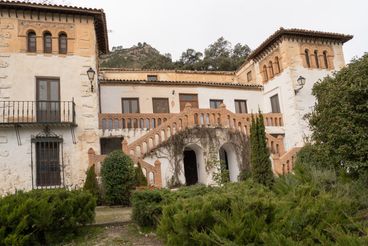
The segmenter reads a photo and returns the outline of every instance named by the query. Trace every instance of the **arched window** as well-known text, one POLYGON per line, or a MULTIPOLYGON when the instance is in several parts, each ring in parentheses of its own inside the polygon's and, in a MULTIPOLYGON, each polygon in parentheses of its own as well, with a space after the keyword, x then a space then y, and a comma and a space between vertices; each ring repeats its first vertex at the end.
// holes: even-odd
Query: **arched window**
POLYGON ((43 36, 44 48, 44 53, 52 53, 52 36, 50 32, 45 32, 43 36))
POLYGON ((263 67, 264 79, 264 81, 267 81, 268 80, 267 67, 265 64, 263 67))
POLYGON ((269 68, 270 74, 270 78, 273 78, 274 76, 274 72, 273 65, 272 61, 269 61, 269 68))
POLYGON ((310 62, 310 57, 309 50, 307 49, 305 49, 305 56, 307 67, 310 68, 311 67, 310 62))
POLYGON ((29 31, 27 35, 27 51, 30 52, 36 52, 37 49, 36 44, 36 33, 33 31, 29 31))
POLYGON ((323 52, 324 62, 325 68, 328 68, 328 62, 327 51, 325 51, 323 52))
POLYGON ((59 53, 62 54, 67 54, 67 35, 64 33, 60 33, 59 36, 59 53))
POLYGON ((318 52, 316 49, 314 52, 316 67, 319 68, 320 68, 319 63, 318 52))
POLYGON ((275 62, 277 70, 276 73, 280 73, 281 72, 280 61, 279 63, 279 59, 276 55, 275 60, 275 62))

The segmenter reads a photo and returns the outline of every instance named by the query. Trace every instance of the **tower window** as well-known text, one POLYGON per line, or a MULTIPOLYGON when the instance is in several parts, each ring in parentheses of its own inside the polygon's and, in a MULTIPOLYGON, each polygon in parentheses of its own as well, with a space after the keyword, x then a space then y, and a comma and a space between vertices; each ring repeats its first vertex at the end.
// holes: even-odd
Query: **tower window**
POLYGON ((263 67, 264 79, 264 81, 267 81, 268 80, 267 67, 265 64, 263 67))
POLYGON ((51 33, 47 32, 45 32, 43 37, 44 45, 44 53, 52 53, 52 37, 51 33))
POLYGON ((270 78, 273 78, 274 76, 274 72, 273 65, 272 61, 269 61, 269 68, 270 74, 270 78))
POLYGON ((36 33, 33 31, 29 31, 27 35, 27 51, 30 52, 36 52, 36 33))
POLYGON ((324 62, 325 68, 326 68, 330 67, 328 66, 328 62, 327 51, 325 51, 323 52, 324 62))
POLYGON ((276 55, 275 60, 277 70, 276 73, 280 73, 281 72, 280 61, 279 63, 279 59, 276 55))
POLYGON ((307 66, 309 69, 311 67, 310 62, 310 56, 309 51, 307 48, 305 51, 305 58, 307 66))
POLYGON ((67 35, 65 33, 61 33, 60 35, 59 33, 59 53, 62 54, 67 54, 67 35))
POLYGON ((320 68, 319 62, 318 58, 319 60, 318 56, 318 52, 316 49, 314 52, 316 67, 319 68, 320 68))

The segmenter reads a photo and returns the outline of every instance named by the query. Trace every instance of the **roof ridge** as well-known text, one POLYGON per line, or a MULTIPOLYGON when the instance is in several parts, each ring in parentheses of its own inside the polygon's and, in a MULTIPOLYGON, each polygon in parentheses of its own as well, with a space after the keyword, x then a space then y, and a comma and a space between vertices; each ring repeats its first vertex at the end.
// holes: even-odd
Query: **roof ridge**
POLYGON ((84 7, 73 5, 62 4, 46 3, 32 2, 31 0, 30 2, 15 0, 0 0, 0 3, 4 3, 19 4, 24 4, 34 6, 54 7, 67 8, 71 8, 80 10, 84 10, 95 11, 103 12, 105 11, 101 8, 102 9, 88 7, 84 7))

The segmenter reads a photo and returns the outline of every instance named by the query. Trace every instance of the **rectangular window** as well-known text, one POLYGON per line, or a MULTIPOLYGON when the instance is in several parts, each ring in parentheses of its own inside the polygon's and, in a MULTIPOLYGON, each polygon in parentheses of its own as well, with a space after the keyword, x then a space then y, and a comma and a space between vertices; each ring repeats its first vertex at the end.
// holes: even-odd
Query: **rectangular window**
POLYGON ((247 81, 250 82, 252 81, 252 73, 250 70, 247 74, 247 81))
POLYGON ((271 103, 272 113, 279 113, 281 112, 280 109, 278 94, 275 95, 271 97, 270 98, 271 103))
POLYGON ((153 113, 169 113, 169 99, 167 98, 152 98, 153 108, 153 113))
POLYGON ((247 105, 246 100, 235 100, 235 112, 238 113, 248 113, 247 109, 247 105))
POLYGON ((48 138, 36 139, 32 140, 35 141, 36 157, 36 185, 40 187, 49 186, 61 186, 61 176, 60 153, 60 147, 61 139, 54 137, 50 137, 48 138))
POLYGON ((147 81, 157 81, 158 80, 158 76, 156 75, 147 75, 147 81))
POLYGON ((60 83, 59 79, 49 78, 37 78, 36 83, 36 100, 37 122, 41 122, 45 123, 50 122, 60 122, 61 118, 60 115, 61 110, 60 109, 60 83))
POLYGON ((137 98, 122 98, 122 113, 139 113, 139 99, 137 98))
POLYGON ((185 107, 186 104, 189 103, 192 105, 192 108, 198 108, 198 95, 196 94, 179 94, 180 108, 181 111, 183 111, 185 107))
POLYGON ((210 99, 210 108, 214 109, 219 108, 219 107, 223 102, 223 100, 221 99, 210 99))

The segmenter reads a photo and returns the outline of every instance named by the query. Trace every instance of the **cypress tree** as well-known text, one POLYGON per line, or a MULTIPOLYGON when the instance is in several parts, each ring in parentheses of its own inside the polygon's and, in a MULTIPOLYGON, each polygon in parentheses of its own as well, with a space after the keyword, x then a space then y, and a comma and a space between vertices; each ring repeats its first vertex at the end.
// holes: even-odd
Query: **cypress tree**
POLYGON ((87 170, 87 174, 83 189, 88 191, 97 198, 98 198, 99 192, 99 188, 97 179, 95 171, 95 165, 93 165, 87 170))
POLYGON ((255 120, 252 114, 252 124, 250 129, 251 151, 251 164, 252 176, 255 181, 261 184, 268 186, 272 186, 274 181, 271 162, 269 156, 270 158, 270 154, 266 142, 265 129, 263 117, 259 110, 259 115, 255 120))

